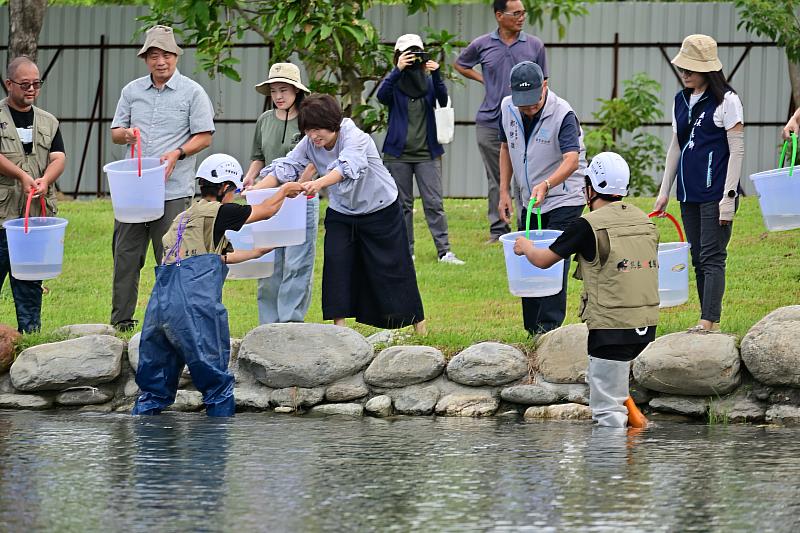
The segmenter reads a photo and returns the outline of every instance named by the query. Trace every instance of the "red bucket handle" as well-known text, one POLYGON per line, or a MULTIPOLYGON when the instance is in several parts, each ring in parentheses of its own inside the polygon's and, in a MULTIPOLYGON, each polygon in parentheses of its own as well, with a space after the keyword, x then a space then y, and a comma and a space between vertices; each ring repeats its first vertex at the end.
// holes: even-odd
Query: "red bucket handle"
POLYGON ((137 128, 133 128, 133 133, 136 138, 135 144, 131 144, 131 158, 134 158, 136 152, 138 154, 138 176, 141 177, 142 173, 142 160, 141 143, 141 139, 140 130, 137 128))
POLYGON ((684 234, 680 225, 673 215, 668 213, 660 211, 653 211, 647 216, 651 218, 658 216, 662 214, 671 221, 675 226, 678 232, 680 242, 685 242, 684 234))
MULTIPOLYGON (((32 188, 28 194, 25 211, 24 220, 24 232, 26 235, 29 231, 29 220, 30 208, 34 192, 32 188)), ((41 206, 41 216, 46 218, 46 205, 45 201, 44 196, 40 196, 41 206)))

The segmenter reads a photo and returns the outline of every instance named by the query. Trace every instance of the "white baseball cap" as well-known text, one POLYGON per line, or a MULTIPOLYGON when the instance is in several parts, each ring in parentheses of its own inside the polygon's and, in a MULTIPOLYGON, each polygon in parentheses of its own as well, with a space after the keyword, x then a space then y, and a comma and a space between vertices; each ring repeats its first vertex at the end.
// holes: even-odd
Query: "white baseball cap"
POLYGON ((196 172, 196 176, 213 183, 222 183, 229 181, 235 184, 237 189, 241 189, 243 172, 242 168, 238 161, 230 155, 219 153, 210 156, 203 160, 196 172))
POLYGON ((395 45, 394 50, 402 52, 410 48, 415 46, 423 50, 424 50, 423 42, 420 36, 416 34, 405 34, 398 37, 395 45))
POLYGON ((618 196, 626 196, 628 193, 628 188, 630 177, 630 172, 629 167, 625 160, 618 154, 613 152, 602 152, 595 156, 586 170, 585 174, 590 180, 592 184, 592 188, 598 193, 618 196))

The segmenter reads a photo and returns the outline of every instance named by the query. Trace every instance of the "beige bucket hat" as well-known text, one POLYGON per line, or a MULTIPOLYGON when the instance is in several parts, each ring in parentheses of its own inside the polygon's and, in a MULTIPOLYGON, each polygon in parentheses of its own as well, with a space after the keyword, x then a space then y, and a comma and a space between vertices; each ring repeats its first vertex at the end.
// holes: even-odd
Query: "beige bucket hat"
POLYGON ((138 53, 138 57, 143 57, 150 48, 157 48, 179 55, 183 55, 183 50, 177 45, 172 28, 167 26, 157 25, 147 30, 144 44, 138 53))
POLYGON ((723 68, 722 64, 718 58, 716 41, 707 35, 697 34, 686 36, 683 42, 680 50, 671 62, 678 67, 687 70, 695 72, 706 72, 719 71, 723 68))
POLYGON ((299 67, 291 63, 275 63, 270 67, 267 80, 255 85, 255 90, 260 93, 265 95, 269 95, 270 91, 269 87, 271 83, 280 82, 289 84, 309 94, 310 90, 302 84, 299 67))

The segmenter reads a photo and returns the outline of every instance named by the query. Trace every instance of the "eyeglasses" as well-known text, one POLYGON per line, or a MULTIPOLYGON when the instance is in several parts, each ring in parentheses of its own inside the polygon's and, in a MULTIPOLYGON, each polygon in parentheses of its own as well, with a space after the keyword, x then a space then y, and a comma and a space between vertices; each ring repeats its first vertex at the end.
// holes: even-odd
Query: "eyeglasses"
POLYGON ((9 79, 8 81, 10 81, 15 84, 19 86, 23 91, 27 91, 33 88, 38 91, 43 85, 44 81, 24 82, 18 82, 9 79))
POLYGON ((521 18, 525 16, 527 11, 523 10, 518 10, 520 11, 508 12, 504 12, 501 14, 515 18, 521 18))
POLYGON ((696 72, 678 67, 677 70, 679 74, 680 75, 684 77, 688 77, 693 75, 696 72))

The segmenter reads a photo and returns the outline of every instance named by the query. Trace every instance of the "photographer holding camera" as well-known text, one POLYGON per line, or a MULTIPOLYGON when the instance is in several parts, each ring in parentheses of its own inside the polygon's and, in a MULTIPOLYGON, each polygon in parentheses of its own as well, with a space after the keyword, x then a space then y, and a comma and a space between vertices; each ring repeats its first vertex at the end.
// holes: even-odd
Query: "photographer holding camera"
POLYGON ((434 114, 435 100, 442 106, 447 105, 448 93, 440 74, 439 64, 430 59, 419 36, 415 34, 407 34, 399 37, 395 45, 394 62, 396 66, 380 85, 377 94, 378 100, 389 108, 388 130, 383 147, 384 164, 396 182, 406 225, 409 249, 414 257, 413 208, 413 179, 415 175, 424 208, 426 220, 437 250, 439 262, 459 265, 464 264, 450 249, 447 221, 443 206, 441 174, 441 159, 444 149, 438 142, 434 114))

